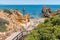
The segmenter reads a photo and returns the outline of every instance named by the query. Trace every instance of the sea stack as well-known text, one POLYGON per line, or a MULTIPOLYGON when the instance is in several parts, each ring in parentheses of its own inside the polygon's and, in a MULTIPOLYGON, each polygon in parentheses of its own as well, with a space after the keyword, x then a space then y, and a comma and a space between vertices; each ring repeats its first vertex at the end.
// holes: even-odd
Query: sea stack
POLYGON ((51 9, 46 7, 43 7, 42 12, 43 13, 45 17, 50 17, 51 16, 50 13, 52 13, 51 9))

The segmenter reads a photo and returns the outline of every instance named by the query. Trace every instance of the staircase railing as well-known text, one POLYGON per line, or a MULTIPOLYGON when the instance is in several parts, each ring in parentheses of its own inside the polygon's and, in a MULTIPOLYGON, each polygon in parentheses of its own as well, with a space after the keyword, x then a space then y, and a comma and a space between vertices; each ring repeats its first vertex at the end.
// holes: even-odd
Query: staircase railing
POLYGON ((28 31, 17 32, 13 34, 9 37, 5 40, 18 40, 25 35, 29 34, 31 31, 30 30, 28 31))

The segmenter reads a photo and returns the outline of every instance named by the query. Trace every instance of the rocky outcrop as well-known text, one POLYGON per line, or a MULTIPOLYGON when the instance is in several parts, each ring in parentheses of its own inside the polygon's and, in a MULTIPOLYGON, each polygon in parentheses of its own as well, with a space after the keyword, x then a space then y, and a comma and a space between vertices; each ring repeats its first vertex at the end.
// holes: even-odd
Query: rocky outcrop
POLYGON ((2 18, 5 19, 9 21, 9 25, 6 25, 8 27, 8 30, 14 30, 15 31, 14 29, 17 28, 17 30, 20 29, 19 27, 21 26, 20 24, 22 23, 23 24, 27 23, 28 22, 30 21, 30 15, 27 14, 24 17, 23 14, 20 11, 17 11, 17 10, 9 10, 9 12, 2 11, 0 12, 0 18, 2 18), (11 13, 11 14, 10 14, 11 13), (14 29, 13 29, 14 28, 14 29))
POLYGON ((28 22, 30 21, 30 15, 28 14, 27 13, 24 17, 27 23, 28 22))
POLYGON ((59 10, 52 12, 51 8, 43 7, 42 12, 43 13, 45 17, 50 17, 60 13, 60 10, 59 10))
POLYGON ((21 24, 24 24, 30 21, 30 15, 25 15, 24 17, 23 14, 20 11, 17 10, 9 10, 9 12, 7 10, 6 11, 0 11, 0 18, 6 19, 7 21, 9 21, 9 24, 5 24, 7 26, 7 32, 5 34, 8 36, 14 32, 21 31, 23 29, 21 24), (7 11, 7 12, 6 12, 7 11))
POLYGON ((53 11, 51 15, 53 16, 59 14, 60 14, 60 10, 58 10, 54 12, 53 11))
POLYGON ((43 13, 45 17, 51 17, 51 14, 52 12, 50 8, 45 7, 42 9, 42 13, 43 13))

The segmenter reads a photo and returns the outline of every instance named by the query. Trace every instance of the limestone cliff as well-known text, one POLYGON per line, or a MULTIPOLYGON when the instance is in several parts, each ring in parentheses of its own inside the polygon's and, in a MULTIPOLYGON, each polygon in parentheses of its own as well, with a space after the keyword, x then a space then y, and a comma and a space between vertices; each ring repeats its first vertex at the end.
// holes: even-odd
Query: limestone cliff
POLYGON ((21 24, 24 24, 30 21, 30 15, 27 15, 23 16, 23 15, 20 11, 16 10, 9 10, 9 13, 6 9, 5 11, 1 10, 0 13, 0 18, 6 19, 8 22, 9 20, 9 24, 4 24, 7 26, 7 30, 6 35, 8 35, 8 36, 14 32, 21 31, 23 29, 21 24))

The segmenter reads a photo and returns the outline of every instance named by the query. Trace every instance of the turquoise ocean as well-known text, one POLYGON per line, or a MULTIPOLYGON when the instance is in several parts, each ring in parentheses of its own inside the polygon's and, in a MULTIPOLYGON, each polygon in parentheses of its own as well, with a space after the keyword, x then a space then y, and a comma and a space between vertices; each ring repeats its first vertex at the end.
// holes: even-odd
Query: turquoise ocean
POLYGON ((43 17, 42 8, 45 6, 52 9, 52 11, 56 11, 56 10, 60 9, 60 5, 0 5, 0 10, 8 9, 15 10, 17 9, 21 11, 23 15, 28 14, 33 18, 42 18, 43 17), (23 13, 23 7, 25 9, 25 13, 23 13))

